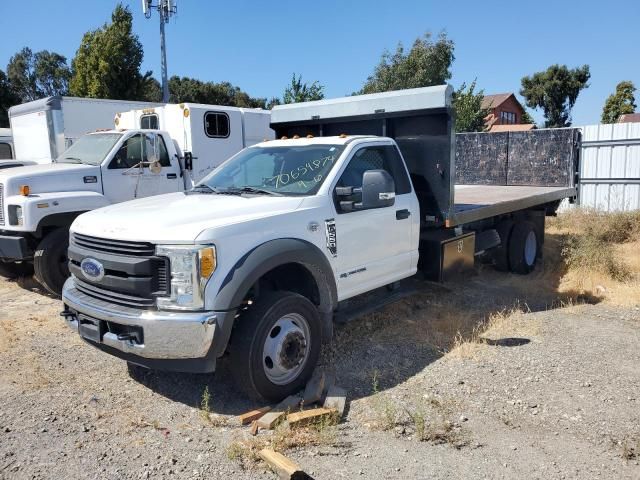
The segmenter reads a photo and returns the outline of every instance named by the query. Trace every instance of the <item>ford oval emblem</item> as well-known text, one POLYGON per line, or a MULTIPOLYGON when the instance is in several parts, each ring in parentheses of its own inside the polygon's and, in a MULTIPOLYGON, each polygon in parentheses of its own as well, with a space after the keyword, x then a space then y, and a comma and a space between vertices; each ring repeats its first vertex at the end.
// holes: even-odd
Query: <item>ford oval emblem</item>
POLYGON ((103 265, 98 261, 92 258, 85 258, 81 263, 81 269, 85 277, 90 280, 95 281, 99 281, 103 279, 105 274, 105 270, 103 265))

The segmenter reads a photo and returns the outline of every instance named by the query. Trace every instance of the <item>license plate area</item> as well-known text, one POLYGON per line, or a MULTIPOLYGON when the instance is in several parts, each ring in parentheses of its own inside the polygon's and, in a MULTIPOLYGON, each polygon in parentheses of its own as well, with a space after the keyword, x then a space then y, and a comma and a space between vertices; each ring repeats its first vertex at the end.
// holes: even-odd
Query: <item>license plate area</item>
POLYGON ((106 330, 106 322, 96 319, 89 318, 81 315, 79 315, 78 318, 79 325, 78 326, 80 336, 88 340, 92 341, 96 343, 101 343, 104 334, 106 330))

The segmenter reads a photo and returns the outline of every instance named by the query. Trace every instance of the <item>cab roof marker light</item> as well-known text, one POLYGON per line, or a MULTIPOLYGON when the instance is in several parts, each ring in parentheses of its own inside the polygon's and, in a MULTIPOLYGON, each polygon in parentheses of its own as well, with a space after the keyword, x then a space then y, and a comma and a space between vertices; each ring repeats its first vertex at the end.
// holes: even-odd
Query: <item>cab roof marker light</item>
POLYGON ((299 135, 295 135, 291 138, 296 139, 300 139, 300 136, 299 135))

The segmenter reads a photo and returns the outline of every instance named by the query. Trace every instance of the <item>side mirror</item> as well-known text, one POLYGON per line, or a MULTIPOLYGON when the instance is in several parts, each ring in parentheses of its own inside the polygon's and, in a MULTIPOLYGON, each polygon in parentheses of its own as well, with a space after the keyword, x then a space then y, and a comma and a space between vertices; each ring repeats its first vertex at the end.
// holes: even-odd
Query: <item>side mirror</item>
POLYGON ((190 152, 185 152, 184 155, 184 166, 185 170, 189 170, 189 171, 193 170, 193 154, 190 152))
POLYGON ((395 186, 394 181, 390 174, 385 170, 380 169, 378 170, 368 170, 364 172, 362 186, 361 188, 345 187, 340 187, 336 189, 337 196, 352 196, 356 194, 361 194, 361 202, 350 200, 344 201, 340 200, 340 206, 343 211, 363 210, 393 206, 395 202, 395 186))
POLYGON ((157 175, 161 173, 162 171, 162 167, 161 163, 157 160, 154 160, 156 161, 152 161, 149 165, 149 168, 151 173, 157 175))

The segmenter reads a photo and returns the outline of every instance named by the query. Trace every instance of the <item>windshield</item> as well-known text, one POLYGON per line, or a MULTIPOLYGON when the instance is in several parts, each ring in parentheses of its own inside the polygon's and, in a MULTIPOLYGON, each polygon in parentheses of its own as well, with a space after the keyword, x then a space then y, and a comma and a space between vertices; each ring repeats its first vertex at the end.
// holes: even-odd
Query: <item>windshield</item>
POLYGON ((312 195, 316 193, 338 158, 344 149, 344 145, 322 145, 257 147, 247 148, 223 164, 202 180, 199 185, 205 185, 215 192, 230 192, 244 189, 249 193, 270 193, 282 195, 312 195))
POLYGON ((57 158, 56 162, 63 163, 80 163, 92 165, 100 165, 106 156, 122 136, 120 133, 106 133, 102 134, 91 134, 82 136, 57 158))

